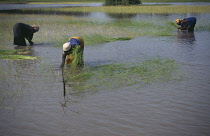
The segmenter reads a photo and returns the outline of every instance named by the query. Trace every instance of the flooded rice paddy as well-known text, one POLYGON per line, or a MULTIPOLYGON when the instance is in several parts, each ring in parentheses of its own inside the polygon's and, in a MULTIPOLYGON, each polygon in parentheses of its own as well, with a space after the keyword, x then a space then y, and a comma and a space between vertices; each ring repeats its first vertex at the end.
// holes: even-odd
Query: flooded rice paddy
MULTIPOLYGON (((53 46, 53 42, 42 43, 35 40, 37 43, 30 48, 30 55, 38 57, 41 59, 29 60, 0 60, 1 77, 0 82, 0 132, 2 136, 35 136, 39 135, 46 136, 99 136, 103 135, 116 136, 167 136, 171 135, 176 136, 206 136, 210 134, 210 88, 210 61, 209 63, 210 55, 210 31, 199 28, 202 19, 207 22, 210 18, 209 14, 186 14, 154 15, 137 15, 130 20, 134 21, 147 20, 158 21, 162 19, 169 21, 186 16, 196 16, 198 19, 197 28, 194 33, 180 32, 173 30, 172 36, 157 36, 145 35, 136 37, 132 40, 109 42, 92 46, 88 45, 85 46, 84 55, 85 68, 69 74, 89 73, 96 71, 101 76, 103 72, 102 78, 91 77, 86 80, 79 79, 75 80, 68 80, 65 86, 67 92, 65 100, 63 96, 63 85, 62 72, 59 67, 61 63, 62 48, 53 46), (143 76, 136 77, 132 75, 138 82, 137 84, 127 84, 127 82, 121 82, 120 78, 124 79, 123 75, 128 72, 124 69, 135 68, 135 64, 138 66, 142 64, 151 70, 143 76), (163 71, 151 76, 150 80, 141 86, 144 77, 149 77, 153 71, 151 66, 156 67, 163 71), (113 68, 109 72, 113 71, 113 75, 104 71, 98 72, 97 70, 107 65, 113 68), (76 87, 82 86, 89 87, 78 92, 76 87), (127 65, 122 69, 118 69, 121 63, 127 65), (105 84, 101 84, 98 80, 103 81, 103 80, 110 81, 105 84), (164 67, 170 73, 165 75, 164 67), (152 64, 147 60, 154 60, 152 64), (116 63, 117 67, 111 65, 116 63), (121 73, 119 76, 115 73, 121 73)), ((6 37, 0 41, 11 40, 11 45, 7 45, 2 49, 14 49, 12 38, 6 37)), ((102 20, 116 21, 119 18, 112 18, 104 15, 102 20)), ((12 15, 8 14, 8 18, 13 17, 12 15)), ((40 30, 40 34, 46 34, 40 30)), ((65 72, 68 73, 68 67, 65 72)))

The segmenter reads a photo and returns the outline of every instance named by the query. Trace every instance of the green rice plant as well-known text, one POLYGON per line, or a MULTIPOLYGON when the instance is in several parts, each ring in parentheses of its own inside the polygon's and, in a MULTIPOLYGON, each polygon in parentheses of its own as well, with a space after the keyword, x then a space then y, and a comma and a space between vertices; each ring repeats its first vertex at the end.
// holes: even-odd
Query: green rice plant
POLYGON ((1 56, 4 55, 9 55, 14 54, 15 50, 0 50, 0 54, 1 56))
POLYGON ((23 49, 11 50, 0 50, 0 59, 16 60, 31 59, 38 59, 38 57, 28 56, 25 55, 30 54, 30 46, 28 49, 27 47, 23 49))
POLYGON ((195 30, 200 31, 210 31, 210 23, 206 22, 204 24, 200 24, 196 25, 195 30))
POLYGON ((73 73, 78 73, 73 70, 73 72, 70 68, 69 70, 71 74, 70 74, 68 73, 67 81, 67 85, 71 84, 72 92, 75 93, 80 93, 89 91, 106 90, 114 89, 125 86, 132 86, 141 87, 147 84, 151 84, 157 82, 166 82, 172 80, 178 80, 182 78, 182 76, 180 75, 178 70, 180 66, 175 62, 175 60, 167 58, 154 57, 154 58, 149 59, 142 62, 132 63, 124 63, 108 64, 92 67, 87 68, 87 67, 82 71, 81 71, 77 74, 72 74, 73 73), (77 84, 72 84, 75 83, 77 84))
POLYGON ((4 59, 13 60, 17 60, 30 59, 37 59, 37 57, 26 56, 22 55, 3 55, 5 56, 0 56, 0 59, 4 59))
POLYGON ((80 67, 84 65, 83 54, 83 50, 79 47, 81 46, 77 46, 73 49, 72 54, 74 58, 72 63, 70 64, 74 67, 80 66, 80 67))
POLYGON ((86 45, 94 45, 103 43, 115 41, 122 40, 130 40, 133 38, 131 37, 113 37, 109 35, 102 34, 96 33, 94 33, 90 35, 84 35, 83 37, 85 41, 86 45))
POLYGON ((170 21, 169 20, 167 24, 174 27, 177 27, 177 24, 174 22, 170 21))
POLYGON ((54 69, 52 65, 49 61, 42 59, 37 61, 36 59, 28 60, 21 60, 15 61, 17 60, 0 59, 0 70, 4 72, 0 72, 0 108, 3 104, 3 108, 6 104, 6 107, 13 107, 16 103, 20 101, 24 101, 26 99, 30 99, 31 92, 32 93, 36 93, 36 95, 41 95, 39 94, 44 93, 44 95, 48 95, 46 93, 49 89, 51 95, 55 95, 54 91, 52 90, 57 91, 56 89, 52 89, 54 84, 58 83, 58 79, 60 79, 59 75, 60 73, 54 69))

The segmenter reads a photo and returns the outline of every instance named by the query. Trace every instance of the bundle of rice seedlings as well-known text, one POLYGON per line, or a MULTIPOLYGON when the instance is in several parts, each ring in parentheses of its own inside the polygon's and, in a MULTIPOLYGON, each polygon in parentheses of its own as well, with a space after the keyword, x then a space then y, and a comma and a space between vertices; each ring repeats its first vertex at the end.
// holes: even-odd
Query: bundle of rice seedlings
POLYGON ((83 50, 84 49, 80 48, 81 47, 77 45, 73 50, 72 53, 72 55, 74 58, 71 64, 73 67, 79 66, 83 66, 84 65, 83 54, 83 50))

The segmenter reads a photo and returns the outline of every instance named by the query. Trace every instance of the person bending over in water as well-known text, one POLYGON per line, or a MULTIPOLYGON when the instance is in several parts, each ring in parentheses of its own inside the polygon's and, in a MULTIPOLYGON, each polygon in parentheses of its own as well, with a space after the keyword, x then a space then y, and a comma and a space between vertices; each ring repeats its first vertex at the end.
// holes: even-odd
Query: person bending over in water
MULTIPOLYGON (((62 62, 60 67, 63 68, 64 66, 64 64, 68 64, 72 63, 74 59, 76 59, 74 55, 73 57, 73 53, 74 49, 76 49, 78 46, 80 50, 78 50, 80 51, 75 53, 80 53, 81 56, 80 55, 80 59, 84 59, 82 57, 83 56, 84 46, 84 42, 82 38, 80 37, 71 37, 68 42, 64 43, 63 46, 62 62)), ((79 66, 84 65, 80 63, 79 63, 75 64, 77 65, 81 65, 79 66)), ((79 60, 81 61, 83 62, 83 60, 79 60)))
POLYGON ((25 38, 27 39, 30 44, 31 45, 35 44, 32 41, 33 35, 34 33, 39 31, 39 26, 35 25, 30 26, 30 25, 22 23, 16 23, 13 27, 14 40, 13 44, 15 45, 22 46, 26 46, 26 43, 25 38))
POLYGON ((193 32, 194 30, 195 25, 197 20, 195 17, 190 17, 188 18, 184 18, 183 20, 177 19, 176 20, 176 24, 181 26, 182 27, 177 27, 178 30, 187 30, 189 32, 193 32))

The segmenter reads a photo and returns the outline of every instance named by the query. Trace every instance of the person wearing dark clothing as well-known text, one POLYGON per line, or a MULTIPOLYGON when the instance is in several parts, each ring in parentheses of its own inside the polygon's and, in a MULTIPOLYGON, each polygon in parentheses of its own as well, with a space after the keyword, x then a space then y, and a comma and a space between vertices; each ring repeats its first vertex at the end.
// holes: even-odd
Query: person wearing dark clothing
POLYGON ((177 27, 178 30, 186 30, 190 32, 193 32, 194 30, 195 25, 197 20, 195 17, 190 17, 188 18, 184 18, 183 20, 177 19, 176 20, 176 24, 181 26, 182 27, 177 27))
POLYGON ((30 44, 31 45, 35 44, 32 41, 33 35, 34 33, 39 31, 39 26, 35 25, 30 26, 30 25, 22 23, 16 23, 13 27, 14 40, 13 44, 15 45, 22 46, 26 46, 26 42, 25 39, 27 39, 30 44))

